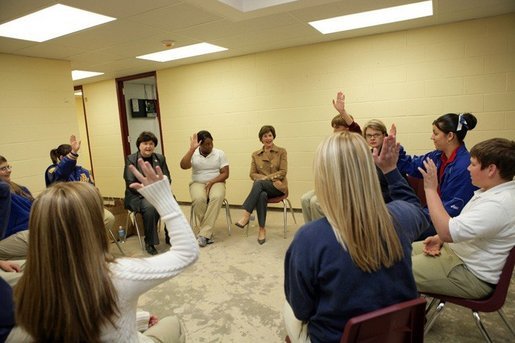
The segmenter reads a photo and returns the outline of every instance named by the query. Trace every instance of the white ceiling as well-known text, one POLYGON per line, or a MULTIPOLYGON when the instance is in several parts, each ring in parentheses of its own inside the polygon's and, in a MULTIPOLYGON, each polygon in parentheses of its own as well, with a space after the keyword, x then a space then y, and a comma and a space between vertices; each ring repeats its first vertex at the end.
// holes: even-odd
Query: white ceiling
POLYGON ((41 43, 0 37, 0 53, 47 58, 71 61, 72 69, 104 72, 104 75, 77 81, 76 85, 142 73, 177 66, 271 50, 365 35, 422 27, 515 12, 515 0, 433 0, 435 16, 346 32, 323 35, 309 25, 309 21, 421 1, 414 0, 301 0, 250 12, 243 13, 217 0, 65 0, 58 1, 41 0, 0 0, 0 24, 54 4, 59 3, 113 17, 118 20, 41 43), (223 52, 163 63, 135 59, 136 56, 167 49, 160 41, 175 40, 175 48, 201 42, 208 42, 230 49, 223 52))

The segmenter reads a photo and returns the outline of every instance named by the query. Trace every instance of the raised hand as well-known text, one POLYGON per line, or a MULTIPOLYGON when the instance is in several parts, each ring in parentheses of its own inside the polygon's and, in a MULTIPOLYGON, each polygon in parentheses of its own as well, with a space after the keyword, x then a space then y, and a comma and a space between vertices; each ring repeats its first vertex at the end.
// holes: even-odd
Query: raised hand
POLYGON ((393 135, 384 138, 380 154, 377 148, 374 148, 373 153, 373 158, 375 163, 381 170, 385 174, 392 171, 397 168, 397 163, 399 156, 400 144, 396 142, 396 137, 393 135))
POLYGON ((394 125, 393 123, 389 131, 389 135, 391 136, 395 136, 397 135, 397 131, 395 123, 394 125))
POLYGON ((334 98, 332 101, 334 108, 341 114, 345 112, 345 95, 341 91, 337 93, 336 101, 334 98))
POLYGON ((190 141, 190 150, 193 151, 197 149, 200 145, 200 143, 198 141, 197 133, 195 133, 191 136, 190 141))
POLYGON ((423 253, 430 256, 436 256, 440 255, 443 243, 437 234, 436 236, 431 236, 426 238, 423 243, 424 245, 423 249, 423 253))
POLYGON ((164 176, 160 167, 156 166, 155 171, 149 162, 145 162, 140 157, 138 160, 138 164, 142 172, 141 174, 134 165, 129 165, 129 169, 140 182, 140 183, 135 182, 135 183, 130 184, 130 188, 136 189, 140 189, 151 184, 159 181, 164 179, 164 176))
POLYGON ((438 186, 437 169, 435 164, 432 159, 427 159, 423 162, 425 169, 419 167, 418 169, 422 175, 424 180, 424 189, 427 190, 437 190, 438 186))
POLYGON ((77 153, 80 149, 81 141, 77 139, 75 135, 71 135, 70 138, 70 145, 73 153, 77 153))

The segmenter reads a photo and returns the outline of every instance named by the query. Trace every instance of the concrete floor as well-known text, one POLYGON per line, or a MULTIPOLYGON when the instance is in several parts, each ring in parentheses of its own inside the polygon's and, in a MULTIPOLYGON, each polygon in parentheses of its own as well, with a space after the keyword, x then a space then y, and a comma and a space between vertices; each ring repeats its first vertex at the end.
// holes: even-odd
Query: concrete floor
MULTIPOLYGON (((303 222, 301 213, 296 213, 297 224, 293 223, 291 215, 288 216, 288 230, 287 239, 283 238, 283 219, 282 212, 269 210, 267 240, 264 245, 257 245, 257 225, 252 222, 248 238, 243 230, 232 225, 232 236, 228 235, 225 212, 221 210, 214 236, 215 243, 201 249, 201 256, 195 264, 178 276, 143 295, 139 301, 139 307, 160 317, 173 314, 181 318, 185 324, 188 342, 283 342, 286 334, 282 322, 282 307, 284 303, 283 279, 283 264, 284 256, 294 234, 303 222)), ((469 310, 449 304, 424 340, 429 343, 454 342, 484 342, 473 320, 469 310)), ((515 342, 515 337, 512 337, 497 313, 487 313, 482 315, 484 323, 494 342, 515 342)), ((138 237, 134 235, 129 237, 122 246, 127 255, 137 257, 146 256, 139 246, 138 237)), ((504 309, 509 321, 515 326, 515 276, 504 309)), ((242 211, 238 209, 231 209, 233 222, 238 220, 242 211)), ((189 220, 190 206, 181 206, 185 215, 189 220)), ((163 242, 157 247, 159 251, 166 251, 169 247, 163 242)), ((111 251, 117 256, 121 255, 113 243, 111 251)), ((117 215, 117 222, 124 222, 122 218, 117 215)), ((165 235, 161 229, 160 236, 165 235)))

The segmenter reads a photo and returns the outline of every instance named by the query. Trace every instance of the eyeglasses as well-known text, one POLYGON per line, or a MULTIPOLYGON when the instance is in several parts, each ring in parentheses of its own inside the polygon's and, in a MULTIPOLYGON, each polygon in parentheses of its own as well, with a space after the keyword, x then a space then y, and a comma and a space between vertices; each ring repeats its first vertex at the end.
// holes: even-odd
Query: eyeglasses
POLYGON ((4 172, 8 170, 10 170, 8 171, 12 170, 12 166, 11 165, 7 165, 7 166, 0 167, 0 171, 4 172))
POLYGON ((381 133, 377 133, 375 134, 367 134, 365 135, 366 139, 370 139, 374 138, 376 139, 384 135, 381 133))

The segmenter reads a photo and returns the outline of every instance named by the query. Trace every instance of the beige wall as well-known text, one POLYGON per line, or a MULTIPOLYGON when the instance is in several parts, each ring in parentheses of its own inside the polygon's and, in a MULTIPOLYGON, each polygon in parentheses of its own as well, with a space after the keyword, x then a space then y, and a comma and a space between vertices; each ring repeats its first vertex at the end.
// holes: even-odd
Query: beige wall
POLYGON ((120 125, 115 80, 101 82, 92 84, 83 85, 83 94, 88 124, 89 140, 96 185, 100 190, 103 196, 108 197, 123 197, 125 188, 123 177, 124 158, 121 140, 120 125))
POLYGON ((26 186, 36 195, 45 188, 44 177, 45 170, 51 163, 48 152, 60 144, 69 142, 69 134, 78 132, 78 128, 69 62, 0 54, 0 155, 5 156, 14 167, 12 177, 13 181, 26 186))
MULTIPOLYGON (((480 140, 495 136, 515 139, 515 14, 503 16, 432 27, 318 44, 157 71, 165 153, 173 176, 172 186, 179 200, 189 201, 188 185, 191 172, 179 170, 178 162, 188 147, 190 134, 204 128, 210 130, 215 138, 215 146, 225 150, 232 165, 227 197, 231 204, 241 204, 251 185, 248 175, 251 152, 260 148, 256 133, 263 124, 275 125, 278 136, 275 142, 288 150, 289 164, 290 197, 295 207, 299 207, 299 197, 313 186, 311 165, 315 147, 331 130, 329 122, 335 114, 330 101, 341 88, 347 95, 348 109, 362 126, 370 118, 381 118, 388 126, 395 121, 399 130, 399 139, 410 154, 419 154, 434 148, 430 140, 431 122, 443 113, 468 111, 477 115, 480 124, 466 138, 469 148, 480 140)), ((56 145, 67 141, 69 133, 78 132, 69 62, 0 55, 0 116, 2 124, 0 139, 0 154, 5 154, 15 166, 13 178, 37 192, 43 188, 43 171, 49 163, 48 151, 56 145)), ((104 196, 123 196, 124 184, 122 179, 123 159, 115 80, 84 85, 84 94, 96 182, 104 196)))
POLYGON ((188 185, 191 171, 181 171, 177 164, 187 148, 190 134, 204 128, 211 131, 215 139, 215 146, 224 150, 229 157, 231 174, 228 183, 228 199, 231 204, 241 204, 251 185, 248 175, 251 152, 261 147, 257 137, 258 129, 265 124, 273 124, 277 131, 276 144, 288 149, 289 167, 290 197, 295 207, 299 207, 299 197, 312 187, 312 164, 313 152, 320 141, 331 132, 330 120, 337 113, 332 109, 331 100, 340 89, 346 93, 348 110, 362 126, 370 118, 379 118, 387 124, 397 123, 399 140, 410 154, 419 154, 434 149, 430 140, 431 124, 439 115, 449 112, 471 112, 477 115, 479 122, 475 130, 470 132, 466 140, 469 149, 476 142, 495 136, 515 139, 515 14, 420 29, 331 42, 264 53, 158 71, 157 76, 165 148, 174 181, 173 188, 179 200, 189 201, 188 185))
POLYGON ((75 106, 78 125, 79 126, 78 137, 80 137, 81 142, 80 157, 79 161, 81 166, 91 171, 92 169, 90 161, 89 144, 87 132, 87 126, 84 108, 82 95, 75 95, 75 106))

